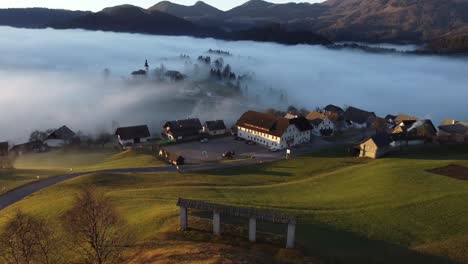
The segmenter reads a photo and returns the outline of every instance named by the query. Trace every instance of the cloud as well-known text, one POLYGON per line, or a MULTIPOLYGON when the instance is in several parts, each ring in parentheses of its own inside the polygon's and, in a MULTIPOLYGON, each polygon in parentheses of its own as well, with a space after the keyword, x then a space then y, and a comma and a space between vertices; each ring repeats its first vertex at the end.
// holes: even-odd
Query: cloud
POLYGON ((289 104, 311 109, 331 103, 339 105, 351 105, 373 111, 380 115, 405 113, 421 117, 432 116, 436 123, 445 118, 468 120, 468 114, 466 106, 468 75, 468 62, 463 59, 428 56, 381 55, 347 50, 331 50, 318 46, 286 46, 270 43, 230 42, 208 39, 94 32, 78 30, 35 30, 0 27, 0 31, 5 40, 0 43, 0 111, 0 140, 24 141, 33 129, 55 128, 65 124, 76 130, 91 132, 101 129, 110 129, 113 120, 125 125, 149 124, 156 134, 165 120, 197 116, 204 120, 221 118, 233 122, 240 116, 241 112, 249 108, 262 109, 273 106, 284 109, 289 104), (187 54, 194 58, 204 54, 209 48, 226 50, 232 53, 232 57, 225 58, 236 73, 252 73, 254 77, 248 85, 248 98, 201 98, 181 96, 181 90, 193 88, 193 83, 174 84, 148 83, 133 84, 128 81, 130 72, 143 67, 146 58, 153 69, 163 63, 168 68, 190 73, 179 58, 179 54, 187 54), (289 103, 278 104, 279 90, 288 95, 289 103), (111 69, 111 77, 106 81, 101 72, 106 68, 111 69))

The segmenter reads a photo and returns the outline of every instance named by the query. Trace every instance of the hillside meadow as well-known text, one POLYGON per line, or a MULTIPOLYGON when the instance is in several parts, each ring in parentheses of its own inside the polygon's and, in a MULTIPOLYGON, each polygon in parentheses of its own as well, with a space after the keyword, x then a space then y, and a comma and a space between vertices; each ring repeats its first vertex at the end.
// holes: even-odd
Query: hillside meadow
POLYGON ((128 222, 138 241, 138 246, 128 251, 142 251, 140 256, 148 260, 174 262, 184 249, 206 255, 207 261, 197 259, 198 263, 209 263, 229 259, 234 262, 263 254, 270 256, 272 261, 311 261, 307 257, 291 258, 282 248, 286 226, 259 223, 259 244, 251 244, 245 239, 247 220, 224 219, 229 223, 236 223, 242 225, 225 225, 226 235, 222 238, 215 238, 209 234, 209 212, 191 212, 189 225, 194 228, 186 233, 178 231, 178 209, 175 204, 178 197, 207 200, 225 204, 256 207, 281 211, 298 216, 298 249, 318 263, 468 263, 468 210, 465 203, 468 198, 468 182, 430 173, 426 170, 453 164, 468 166, 468 146, 443 146, 435 148, 425 148, 397 154, 378 160, 368 160, 349 157, 343 147, 289 160, 238 168, 223 169, 193 173, 121 174, 99 173, 81 177, 57 185, 37 193, 0 212, 1 226, 18 210, 42 216, 54 222, 69 208, 76 194, 82 186, 93 185, 105 192, 128 222), (226 254, 211 254, 218 250, 226 254))

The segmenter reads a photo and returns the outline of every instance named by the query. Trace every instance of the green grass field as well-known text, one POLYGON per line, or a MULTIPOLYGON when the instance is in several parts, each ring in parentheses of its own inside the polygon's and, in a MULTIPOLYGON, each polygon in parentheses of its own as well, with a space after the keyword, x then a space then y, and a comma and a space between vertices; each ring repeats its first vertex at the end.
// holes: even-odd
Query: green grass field
MULTIPOLYGON (((352 263, 468 263, 468 182, 432 174, 425 170, 452 164, 468 165, 468 146, 444 146, 397 154, 378 160, 369 160, 347 157, 343 149, 330 150, 304 157, 267 164, 189 174, 164 173, 154 174, 94 174, 69 181, 40 192, 0 212, 0 225, 19 209, 55 220, 67 209, 80 186, 91 184, 106 192, 131 225, 140 242, 149 242, 165 237, 167 233, 175 232, 178 221, 178 210, 175 204, 178 197, 207 200, 220 203, 273 209, 297 215, 299 219, 297 233, 299 247, 307 254, 329 262, 352 263)), ((285 231, 285 226, 275 226, 272 230, 278 232, 285 231)))
POLYGON ((148 150, 131 150, 123 152, 119 152, 109 148, 74 148, 70 149, 62 149, 54 150, 44 153, 33 153, 21 156, 14 163, 15 169, 8 170, 6 169, 0 169, 0 194, 30 182, 67 173, 71 171, 76 172, 98 171, 111 169, 130 168, 152 167, 167 166, 164 163, 154 158, 148 150))

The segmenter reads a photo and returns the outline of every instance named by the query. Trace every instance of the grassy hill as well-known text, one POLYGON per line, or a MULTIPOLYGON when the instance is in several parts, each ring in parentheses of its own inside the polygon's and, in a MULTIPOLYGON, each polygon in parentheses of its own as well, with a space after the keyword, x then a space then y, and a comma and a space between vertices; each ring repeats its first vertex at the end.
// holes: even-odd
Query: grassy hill
MULTIPOLYGON (((241 227, 226 227, 227 233, 224 239, 213 238, 209 233, 209 213, 190 214, 189 225, 205 231, 191 231, 182 233, 177 231, 178 209, 175 205, 177 197, 207 200, 220 203, 273 209, 297 215, 299 219, 297 233, 299 246, 306 254, 327 262, 340 263, 446 263, 460 262, 468 263, 468 210, 466 204, 468 197, 468 182, 430 173, 426 170, 452 164, 468 165, 468 151, 466 146, 444 146, 436 148, 402 153, 379 160, 365 160, 347 157, 343 149, 331 150, 305 157, 268 164, 187 174, 166 173, 150 174, 94 174, 69 181, 40 192, 0 212, 0 226, 18 209, 46 217, 54 221, 67 209, 80 186, 93 184, 106 193, 131 225, 140 245, 145 245, 144 255, 154 253, 154 260, 178 251, 169 246, 185 242, 184 247, 196 247, 195 251, 205 249, 208 242, 212 246, 227 244, 237 247, 229 254, 249 254, 260 250, 261 246, 248 243, 245 238, 237 238, 239 233, 246 235, 247 220, 241 227)), ((266 245, 274 243, 276 251, 269 254, 274 259, 282 253, 283 239, 277 236, 285 233, 285 226, 259 223, 260 238, 266 245)))
POLYGON ((25 184, 38 180, 65 174, 71 172, 79 172, 98 171, 112 169, 129 168, 152 167, 166 166, 166 164, 154 158, 148 150, 131 150, 123 152, 119 152, 109 148, 72 148, 70 149, 61 149, 43 153, 34 153, 25 155, 18 158, 15 162, 15 169, 0 169, 0 194, 25 184))

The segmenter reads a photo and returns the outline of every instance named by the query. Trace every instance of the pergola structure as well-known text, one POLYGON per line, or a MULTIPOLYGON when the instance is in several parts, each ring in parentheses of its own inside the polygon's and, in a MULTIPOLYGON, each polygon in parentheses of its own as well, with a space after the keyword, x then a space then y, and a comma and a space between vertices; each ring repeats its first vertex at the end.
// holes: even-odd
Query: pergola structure
POLYGON ((296 218, 293 216, 277 212, 252 208, 232 206, 210 203, 205 201, 193 200, 179 198, 177 204, 180 208, 180 228, 185 231, 188 227, 188 208, 193 209, 204 210, 213 212, 213 233, 216 235, 221 235, 221 215, 240 217, 249 219, 249 239, 252 243, 256 241, 256 227, 257 219, 270 222, 284 224, 288 224, 287 233, 287 237, 286 248, 294 248, 295 242, 296 218))

